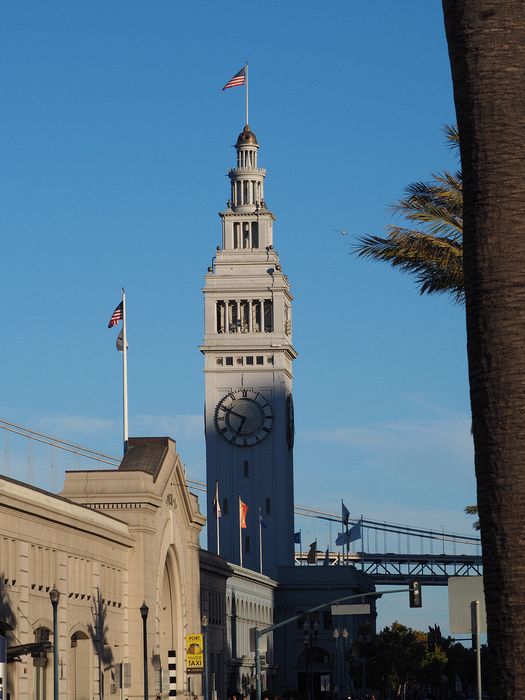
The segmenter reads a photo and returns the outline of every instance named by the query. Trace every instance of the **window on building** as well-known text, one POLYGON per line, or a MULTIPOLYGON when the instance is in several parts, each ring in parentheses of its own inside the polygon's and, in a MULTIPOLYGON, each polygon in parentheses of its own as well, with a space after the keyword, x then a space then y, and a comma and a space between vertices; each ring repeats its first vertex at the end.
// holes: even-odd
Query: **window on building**
POLYGON ((229 356, 225 358, 225 364, 228 366, 233 366, 233 357, 229 356))
POLYGON ((253 222, 252 225, 252 248, 258 248, 259 246, 259 239, 258 222, 253 222))
POLYGON ((239 222, 235 222, 233 226, 233 247, 236 249, 240 248, 240 224, 239 222))
POLYGON ((271 500, 270 498, 266 498, 265 507, 266 513, 269 514, 271 513, 271 500))
POLYGON ((262 356, 257 356, 256 359, 256 364, 259 365, 263 365, 264 363, 264 357, 262 356))
POLYGON ((227 498, 223 498, 222 513, 222 514, 227 515, 228 513, 228 500, 227 498))
POLYGON ((244 477, 248 477, 249 475, 249 462, 250 461, 247 460, 243 461, 243 475, 244 477))
POLYGON ((251 537, 247 536, 245 538, 245 550, 246 554, 249 554, 250 552, 250 538, 251 537))
POLYGON ((252 365, 254 364, 254 360, 253 356, 248 356, 244 359, 246 359, 246 365, 252 365))
POLYGON ((264 328, 265 332, 273 332, 273 305, 271 300, 264 300, 264 328))

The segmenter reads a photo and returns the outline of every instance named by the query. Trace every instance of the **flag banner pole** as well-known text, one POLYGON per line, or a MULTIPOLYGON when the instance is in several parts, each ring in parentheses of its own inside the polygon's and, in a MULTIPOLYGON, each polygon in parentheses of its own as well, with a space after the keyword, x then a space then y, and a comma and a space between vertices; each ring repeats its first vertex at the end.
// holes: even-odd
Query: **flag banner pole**
POLYGON ((262 544, 262 526, 260 508, 259 510, 259 549, 260 567, 260 571, 261 575, 263 571, 263 565, 262 544))
POLYGON ((122 319, 123 325, 122 324, 123 338, 123 441, 124 453, 126 452, 128 445, 128 398, 127 375, 127 343, 126 320, 126 312, 125 289, 122 287, 122 295, 123 315, 122 319))
POLYGON ((250 124, 249 123, 248 118, 248 62, 246 62, 245 67, 245 101, 246 121, 246 125, 250 124))
POLYGON ((219 522, 220 516, 219 493, 218 488, 218 481, 216 481, 216 525, 217 547, 217 555, 220 556, 220 524, 219 522))
POLYGON ((302 543, 302 531, 300 530, 301 535, 299 545, 300 543, 300 557, 301 567, 303 564, 303 560, 302 543))
POLYGON ((363 514, 361 514, 360 523, 361 521, 361 558, 362 570, 363 572, 365 568, 364 555, 364 544, 363 521, 363 514))
POLYGON ((242 542, 242 533, 241 512, 242 508, 241 503, 241 499, 240 494, 238 498, 239 504, 239 552, 240 564, 241 568, 243 565, 242 542))

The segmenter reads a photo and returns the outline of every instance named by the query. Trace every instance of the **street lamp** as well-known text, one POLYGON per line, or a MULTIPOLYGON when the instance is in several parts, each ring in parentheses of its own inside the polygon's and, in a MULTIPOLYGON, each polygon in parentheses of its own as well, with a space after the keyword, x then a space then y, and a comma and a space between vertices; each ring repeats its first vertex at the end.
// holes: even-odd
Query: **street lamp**
POLYGON ((347 628, 338 629, 340 628, 336 628, 332 631, 336 646, 336 676, 338 676, 340 697, 345 697, 346 676, 345 671, 345 657, 346 641, 349 635, 347 628), (341 658, 340 662, 338 662, 339 654, 341 658), (339 665, 339 673, 337 673, 338 667, 339 665))
POLYGON ((144 600, 140 608, 140 613, 142 618, 143 626, 143 667, 144 689, 144 700, 148 700, 148 664, 147 641, 147 620, 149 609, 144 600))
POLYGON ((59 679, 58 670, 58 606, 60 597, 60 593, 55 584, 49 594, 50 599, 53 609, 53 687, 54 689, 53 694, 54 700, 58 700, 59 696, 59 688, 58 683, 59 679))
POLYGON ((204 700, 208 700, 209 696, 209 666, 208 662, 209 658, 208 651, 208 619, 206 615, 203 615, 201 619, 201 623, 203 631, 204 651, 204 685, 203 692, 204 700))
POLYGON ((308 618, 303 625, 304 637, 304 644, 307 651, 307 688, 308 700, 311 700, 313 695, 312 688, 312 676, 311 672, 312 660, 312 650, 314 645, 317 641, 319 626, 318 620, 314 620, 311 626, 308 618))

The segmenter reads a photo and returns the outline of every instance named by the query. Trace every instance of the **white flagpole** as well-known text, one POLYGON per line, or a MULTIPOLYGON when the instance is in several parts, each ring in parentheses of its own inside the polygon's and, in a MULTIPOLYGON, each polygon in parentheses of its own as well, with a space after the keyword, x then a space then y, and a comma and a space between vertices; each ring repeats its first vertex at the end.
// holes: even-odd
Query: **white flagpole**
POLYGON ((249 123, 248 118, 248 62, 246 62, 245 67, 245 101, 246 121, 246 125, 250 124, 249 123))
POLYGON ((240 563, 241 568, 243 565, 242 544, 242 537, 241 516, 241 499, 240 494, 238 498, 239 502, 239 545, 240 563))
POLYGON ((262 532, 261 517, 261 513, 259 508, 259 539, 260 571, 261 575, 263 571, 263 566, 262 547, 262 532))
POLYGON ((126 321, 126 312, 125 289, 122 287, 123 323, 122 327, 123 343, 123 440, 124 452, 126 452, 128 445, 128 398, 127 375, 127 344, 126 321))
POLYGON ((218 481, 216 481, 216 489, 215 493, 216 507, 216 525, 217 547, 217 555, 220 556, 220 536, 219 513, 219 498, 218 481))

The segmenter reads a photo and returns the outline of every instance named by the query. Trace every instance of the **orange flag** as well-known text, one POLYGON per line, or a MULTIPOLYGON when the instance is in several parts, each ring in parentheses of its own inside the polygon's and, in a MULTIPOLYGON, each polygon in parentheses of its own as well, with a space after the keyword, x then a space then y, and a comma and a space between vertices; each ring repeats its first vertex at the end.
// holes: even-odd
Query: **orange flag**
POLYGON ((241 529, 247 529, 246 518, 248 510, 248 506, 241 499, 239 500, 240 506, 240 525, 241 529))

